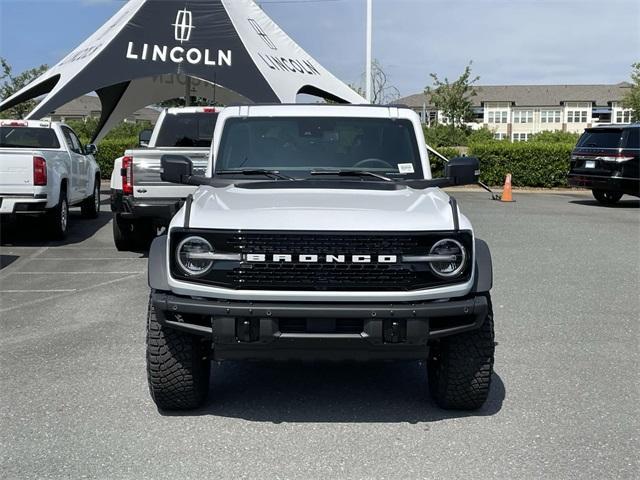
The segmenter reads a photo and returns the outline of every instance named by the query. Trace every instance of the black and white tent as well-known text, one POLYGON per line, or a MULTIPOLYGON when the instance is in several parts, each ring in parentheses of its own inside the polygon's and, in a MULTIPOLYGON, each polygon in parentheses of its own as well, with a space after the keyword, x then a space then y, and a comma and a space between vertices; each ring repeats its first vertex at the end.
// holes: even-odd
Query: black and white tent
POLYGON ((272 102, 295 103, 298 94, 309 94, 344 103, 366 103, 363 98, 321 66, 283 31, 251 0, 130 0, 123 8, 90 37, 43 75, 0 104, 0 112, 26 100, 45 96, 27 118, 37 119, 44 117, 57 108, 82 95, 95 91, 101 100, 102 110, 99 128, 94 139, 99 140, 119 121, 142 107, 185 95, 185 79, 189 79, 192 95, 224 103, 239 102, 272 102))

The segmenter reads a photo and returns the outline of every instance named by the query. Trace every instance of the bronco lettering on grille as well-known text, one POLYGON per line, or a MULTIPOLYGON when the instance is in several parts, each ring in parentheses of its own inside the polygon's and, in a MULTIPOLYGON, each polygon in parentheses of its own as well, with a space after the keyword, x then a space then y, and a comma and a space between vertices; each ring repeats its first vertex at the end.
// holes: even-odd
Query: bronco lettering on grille
POLYGON ((397 263, 397 255, 370 255, 366 254, 356 255, 343 255, 345 254, 333 255, 301 254, 297 255, 287 254, 251 254, 247 253, 244 258, 247 262, 283 262, 288 263, 292 262, 301 263, 381 263, 386 264, 393 263, 397 263))

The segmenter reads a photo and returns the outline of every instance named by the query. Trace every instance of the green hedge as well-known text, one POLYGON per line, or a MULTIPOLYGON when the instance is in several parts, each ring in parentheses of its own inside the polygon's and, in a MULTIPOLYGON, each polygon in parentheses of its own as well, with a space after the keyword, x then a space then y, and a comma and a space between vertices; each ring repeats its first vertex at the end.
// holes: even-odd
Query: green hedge
MULTIPOLYGON (((429 154, 429 160, 431 165, 432 177, 435 178, 442 177, 444 174, 444 161, 435 155, 429 154)), ((460 155, 460 151, 454 147, 439 147, 434 149, 445 157, 449 159, 460 155)))
POLYGON ((99 165, 102 178, 106 179, 110 178, 113 167, 114 160, 123 155, 125 150, 131 148, 135 148, 138 144, 138 138, 134 137, 129 138, 112 139, 106 139, 97 144, 98 151, 96 155, 96 160, 99 165))
POLYGON ((500 142, 491 142, 470 145, 469 155, 478 157, 480 161, 481 180, 488 185, 502 185, 506 174, 511 173, 513 186, 540 187, 567 187, 567 174, 569 170, 570 154, 573 148, 573 144, 559 143, 522 142, 515 143, 500 142))

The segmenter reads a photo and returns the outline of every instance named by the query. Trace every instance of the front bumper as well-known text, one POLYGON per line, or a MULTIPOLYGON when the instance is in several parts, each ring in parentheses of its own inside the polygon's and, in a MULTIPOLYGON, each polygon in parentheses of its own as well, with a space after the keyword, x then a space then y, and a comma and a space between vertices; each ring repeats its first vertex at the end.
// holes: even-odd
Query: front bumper
POLYGON ((162 292, 153 292, 151 298, 159 322, 168 327, 211 339, 214 360, 244 359, 425 359, 428 353, 429 340, 480 328, 488 313, 490 304, 486 295, 477 295, 453 300, 407 303, 302 303, 280 302, 245 302, 184 297, 162 292))
POLYGON ((174 215, 183 205, 185 199, 173 198, 150 198, 138 199, 129 195, 123 195, 122 191, 112 189, 110 197, 112 212, 117 213, 123 218, 128 220, 141 219, 149 219, 154 220, 156 224, 167 226, 174 215))

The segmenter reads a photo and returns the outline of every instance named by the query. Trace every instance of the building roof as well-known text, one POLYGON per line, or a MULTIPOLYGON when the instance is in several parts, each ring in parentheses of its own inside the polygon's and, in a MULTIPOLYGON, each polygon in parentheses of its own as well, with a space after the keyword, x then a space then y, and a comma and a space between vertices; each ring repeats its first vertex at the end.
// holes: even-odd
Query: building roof
MULTIPOLYGON (((566 102, 573 102, 577 101, 592 102, 596 106, 608 106, 612 102, 620 101, 631 85, 625 81, 614 85, 504 85, 476 86, 476 95, 471 99, 475 107, 480 107, 487 102, 510 102, 516 106, 559 106, 566 102)), ((398 102, 414 108, 420 108, 426 103, 427 108, 432 105, 422 92, 399 99, 398 102)))
MULTIPOLYGON (((51 115, 66 117, 80 117, 99 116, 101 111, 101 104, 100 100, 97 96, 86 95, 77 98, 55 110, 51 115)), ((144 120, 155 123, 160 113, 157 109, 146 107, 135 112, 128 117, 132 117, 137 120, 144 120)))

